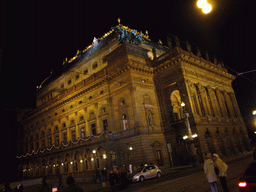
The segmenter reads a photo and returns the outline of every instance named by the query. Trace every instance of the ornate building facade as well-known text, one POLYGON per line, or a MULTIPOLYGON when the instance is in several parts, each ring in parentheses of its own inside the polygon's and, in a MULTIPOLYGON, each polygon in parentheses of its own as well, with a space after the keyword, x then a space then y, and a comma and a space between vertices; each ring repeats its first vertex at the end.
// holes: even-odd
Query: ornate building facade
POLYGON ((192 132, 198 135, 194 140, 199 160, 205 152, 217 153, 227 157, 250 150, 247 133, 239 110, 231 83, 234 79, 222 65, 203 59, 200 54, 196 56, 191 52, 191 48, 188 45, 188 51, 183 50, 176 38, 176 46, 172 47, 170 38, 168 41, 169 47, 151 42, 146 35, 119 24, 99 39, 94 39, 93 44, 82 51, 78 51, 76 56, 69 60, 64 60, 64 70, 60 73, 47 78, 39 87, 36 95, 37 107, 24 115, 19 121, 23 128, 23 151, 16 156, 20 160, 19 173, 23 178, 40 177, 46 175, 68 174, 72 173, 81 176, 89 176, 93 170, 97 169, 117 167, 125 165, 131 170, 143 163, 152 163, 164 168, 189 163, 189 155, 187 143, 182 137, 187 134, 187 128, 184 123, 181 101, 186 104, 185 109, 190 115, 189 120, 192 132))

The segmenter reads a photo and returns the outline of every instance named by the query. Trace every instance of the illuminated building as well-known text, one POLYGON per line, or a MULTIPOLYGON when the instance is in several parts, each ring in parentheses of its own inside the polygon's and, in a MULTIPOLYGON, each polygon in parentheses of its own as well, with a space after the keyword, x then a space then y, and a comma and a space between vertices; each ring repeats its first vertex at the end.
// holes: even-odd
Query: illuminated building
POLYGON ((24 145, 23 153, 16 156, 20 161, 20 173, 26 178, 47 175, 68 174, 72 173, 76 176, 88 176, 96 169, 119 167, 124 165, 136 167, 143 163, 153 163, 164 169, 173 164, 175 166, 185 164, 188 153, 186 149, 187 142, 181 138, 188 133, 182 118, 181 102, 186 102, 186 109, 190 115, 189 119, 192 131, 199 135, 194 140, 199 158, 205 152, 215 152, 228 157, 232 154, 237 154, 249 149, 247 135, 244 124, 239 111, 231 84, 234 79, 222 66, 203 59, 200 55, 194 56, 189 47, 187 52, 181 48, 176 37, 176 46, 172 48, 170 38, 168 42, 169 47, 165 47, 160 43, 154 43, 149 40, 148 36, 119 24, 101 38, 94 38, 93 43, 84 50, 79 52, 72 59, 63 61, 64 69, 58 76, 53 74, 40 85, 36 94, 37 108, 24 115, 20 122, 23 127, 23 137, 24 145))

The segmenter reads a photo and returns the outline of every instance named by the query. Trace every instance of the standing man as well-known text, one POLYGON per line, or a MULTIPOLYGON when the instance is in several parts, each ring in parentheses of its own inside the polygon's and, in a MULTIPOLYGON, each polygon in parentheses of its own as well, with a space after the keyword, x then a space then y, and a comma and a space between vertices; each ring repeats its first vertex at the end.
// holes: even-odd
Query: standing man
POLYGON ((62 192, 83 192, 83 189, 80 187, 74 184, 74 177, 70 176, 68 176, 66 180, 66 184, 68 185, 64 191, 62 192))
POLYGON ((218 175, 221 183, 222 189, 223 187, 224 192, 229 192, 227 185, 226 177, 227 175, 227 171, 228 165, 221 160, 218 155, 219 154, 213 154, 213 159, 215 167, 217 168, 219 172, 218 175))
POLYGON ((214 163, 212 159, 210 158, 212 158, 210 153, 205 153, 204 158, 204 171, 209 183, 210 183, 210 187, 212 192, 218 192, 217 183, 217 177, 215 173, 214 167, 214 163))

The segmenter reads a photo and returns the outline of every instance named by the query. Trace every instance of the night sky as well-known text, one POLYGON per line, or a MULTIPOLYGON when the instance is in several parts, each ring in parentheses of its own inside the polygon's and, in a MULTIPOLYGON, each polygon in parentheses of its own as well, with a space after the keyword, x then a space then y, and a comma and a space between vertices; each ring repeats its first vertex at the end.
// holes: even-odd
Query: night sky
MULTIPOLYGON (((196 54, 196 47, 199 47, 203 56, 208 52, 212 62, 214 54, 218 60, 222 60, 229 72, 234 75, 243 72, 251 71, 256 69, 255 57, 256 53, 256 16, 255 12, 256 4, 253 0, 208 0, 213 6, 213 11, 207 15, 203 14, 196 6, 196 0, 148 1, 119 1, 110 3, 95 0, 81 3, 74 1, 65 4, 66 1, 52 1, 48 3, 44 1, 12 1, 0 2, 0 48, 3 52, 2 62, 0 70, 0 84, 1 130, 5 134, 1 134, 1 149, 0 153, 5 155, 4 161, 1 165, 0 173, 5 165, 10 165, 15 154, 15 136, 16 129, 15 124, 15 108, 34 108, 36 88, 49 75, 51 70, 56 71, 62 68, 62 63, 65 58, 71 59, 78 50, 83 50, 92 43, 94 37, 99 38, 118 24, 117 18, 121 18, 121 24, 143 32, 148 31, 149 38, 157 43, 159 39, 167 46, 166 37, 178 36, 183 47, 187 41, 192 45, 192 53, 196 54)), ((252 120, 251 110, 256 109, 255 94, 256 71, 238 76, 234 81, 233 86, 241 112, 248 121, 252 120)), ((12 173, 7 173, 11 179, 12 173)))

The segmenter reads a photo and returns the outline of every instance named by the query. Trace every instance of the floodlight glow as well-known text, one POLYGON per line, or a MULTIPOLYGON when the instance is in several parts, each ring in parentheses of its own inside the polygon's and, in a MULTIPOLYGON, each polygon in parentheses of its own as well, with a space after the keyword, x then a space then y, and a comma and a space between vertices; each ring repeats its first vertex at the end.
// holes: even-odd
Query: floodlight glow
POLYGON ((208 4, 204 5, 204 7, 202 9, 203 13, 207 14, 211 12, 212 8, 213 7, 209 4, 208 4))
POLYGON ((199 8, 203 8, 207 3, 207 0, 198 0, 197 5, 199 8))

